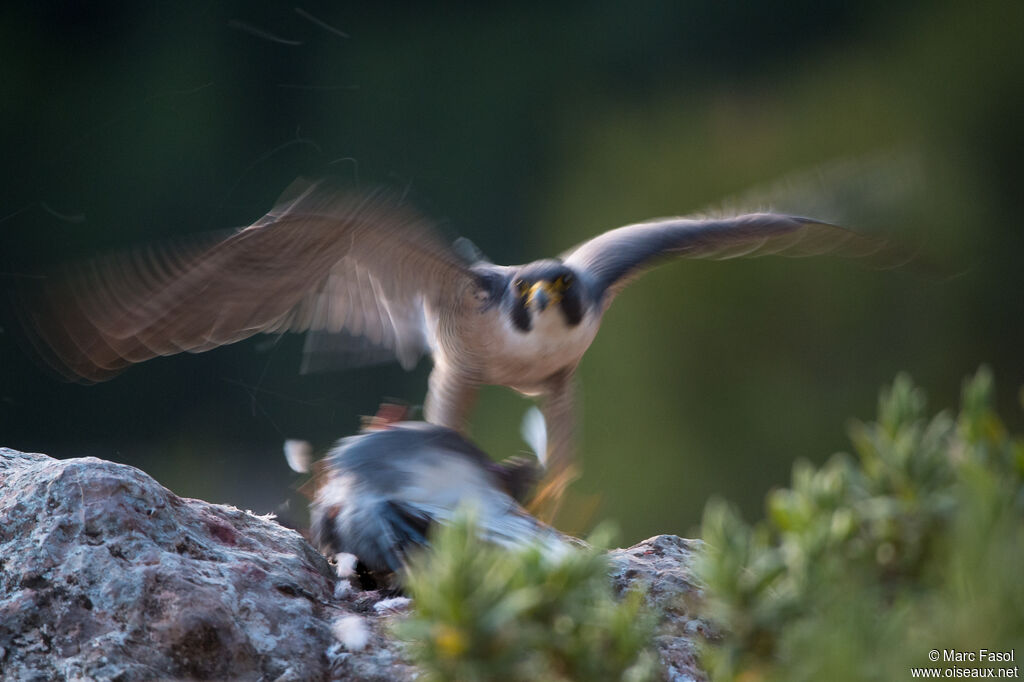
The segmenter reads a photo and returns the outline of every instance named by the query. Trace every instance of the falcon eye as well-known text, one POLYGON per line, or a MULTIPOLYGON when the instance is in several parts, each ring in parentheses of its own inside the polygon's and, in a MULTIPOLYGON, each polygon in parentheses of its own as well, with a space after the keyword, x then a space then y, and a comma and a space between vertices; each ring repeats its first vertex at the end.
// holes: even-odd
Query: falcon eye
POLYGON ((525 296, 529 288, 528 283, 521 279, 518 279, 513 283, 518 292, 520 296, 525 296))

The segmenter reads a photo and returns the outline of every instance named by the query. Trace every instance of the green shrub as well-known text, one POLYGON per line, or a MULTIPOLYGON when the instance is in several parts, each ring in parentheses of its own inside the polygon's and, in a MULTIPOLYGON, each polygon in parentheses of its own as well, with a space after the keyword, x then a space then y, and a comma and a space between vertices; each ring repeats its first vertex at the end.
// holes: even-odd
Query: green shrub
POLYGON ((840 453, 819 469, 803 461, 794 466, 791 487, 769 494, 766 518, 750 526, 723 502, 710 502, 705 511, 702 534, 709 547, 700 567, 710 595, 712 614, 728 633, 720 643, 704 647, 703 662, 715 680, 909 680, 911 667, 936 666, 927 658, 930 650, 1007 650, 1024 644, 1024 440, 1009 435, 992 408, 992 377, 984 368, 964 384, 960 415, 955 419, 944 412, 926 421, 924 394, 904 375, 880 395, 878 422, 853 424, 850 431, 856 458, 840 453))
POLYGON ((450 681, 551 680, 653 680, 658 670, 655 655, 649 650, 655 621, 645 606, 642 591, 633 590, 620 600, 613 597, 607 560, 596 550, 576 550, 557 560, 546 559, 539 550, 510 551, 489 545, 478 539, 471 519, 464 519, 450 527, 439 529, 432 550, 415 556, 405 579, 414 602, 414 611, 406 621, 397 626, 399 636, 409 641, 411 654, 429 679, 450 681))

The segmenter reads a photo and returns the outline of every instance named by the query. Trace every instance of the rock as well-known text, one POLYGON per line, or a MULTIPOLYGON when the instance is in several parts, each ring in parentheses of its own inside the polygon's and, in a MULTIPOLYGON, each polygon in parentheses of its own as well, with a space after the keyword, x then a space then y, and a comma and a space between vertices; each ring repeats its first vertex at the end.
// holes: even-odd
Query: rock
POLYGON ((608 554, 613 566, 612 578, 615 588, 621 593, 638 581, 647 587, 646 599, 662 616, 657 630, 656 645, 665 673, 665 679, 671 682, 705 682, 708 678, 698 664, 696 646, 700 639, 715 639, 719 635, 713 625, 698 615, 704 597, 702 588, 696 583, 694 565, 702 545, 702 541, 685 539, 672 535, 658 535, 627 549, 613 550, 608 554))
MULTIPOLYGON (((413 680, 417 670, 403 657, 402 644, 391 637, 390 624, 406 612, 410 604, 392 593, 351 589, 336 577, 329 563, 298 534, 269 519, 230 507, 177 497, 138 469, 93 458, 62 460, 0 448, 0 678, 21 680, 90 679, 129 681, 154 679, 325 680, 330 679, 413 680)), ((623 590, 638 579, 649 585, 648 599, 665 614, 656 644, 670 680, 705 680, 694 659, 694 640, 710 631, 693 613, 700 596, 689 571, 699 543, 660 535, 629 549, 612 551, 614 585, 623 590)))
POLYGON ((385 620, 376 618, 365 646, 357 653, 340 650, 330 627, 334 621, 357 612, 352 603, 333 601, 334 576, 328 562, 297 534, 266 518, 225 506, 177 497, 136 468, 92 458, 60 460, 0 448, 0 652, 0 679, 62 679, 146 680, 156 678, 302 680, 330 679, 373 664, 380 679, 394 679, 384 663, 397 661, 397 644, 380 636, 385 620))

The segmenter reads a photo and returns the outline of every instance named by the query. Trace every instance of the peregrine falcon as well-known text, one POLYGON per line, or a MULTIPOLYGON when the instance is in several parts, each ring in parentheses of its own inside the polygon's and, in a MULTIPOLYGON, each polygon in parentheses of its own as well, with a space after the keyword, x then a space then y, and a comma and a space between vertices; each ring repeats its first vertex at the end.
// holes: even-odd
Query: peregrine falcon
POLYGON ((503 385, 529 396, 539 396, 548 431, 548 471, 571 477, 574 435, 574 372, 599 329, 604 314, 624 286, 650 268, 670 258, 726 258, 767 254, 812 255, 831 253, 864 257, 891 249, 888 244, 824 222, 791 215, 756 213, 731 217, 658 219, 611 229, 555 257, 511 267, 467 259, 438 239, 427 220, 387 191, 349 192, 325 180, 294 183, 272 210, 250 226, 211 242, 147 248, 81 263, 48 277, 24 307, 42 352, 52 366, 74 381, 103 381, 135 362, 181 352, 200 352, 260 333, 307 332, 307 359, 315 365, 325 353, 358 339, 367 353, 386 354, 410 369, 424 353, 434 359, 425 404, 425 420, 463 432, 480 385, 503 385))

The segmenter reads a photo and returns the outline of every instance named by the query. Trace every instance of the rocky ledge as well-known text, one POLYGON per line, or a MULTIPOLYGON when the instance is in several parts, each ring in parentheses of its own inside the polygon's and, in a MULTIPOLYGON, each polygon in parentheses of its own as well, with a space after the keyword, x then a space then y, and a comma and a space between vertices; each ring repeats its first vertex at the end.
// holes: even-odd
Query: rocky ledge
MULTIPOLYGON (((408 600, 352 588, 347 581, 338 581, 329 563, 299 535, 272 520, 227 506, 178 497, 134 467, 92 458, 62 460, 0 448, 0 678, 24 680, 146 680, 155 679, 312 680, 411 680, 417 671, 403 656, 403 644, 390 636, 390 623, 408 609, 408 600)), ((700 595, 690 570, 700 543, 662 534, 630 548, 611 551, 614 585, 623 590, 638 580, 648 585, 648 597, 663 615, 656 643, 668 681, 705 680, 695 660, 695 642, 708 634, 707 623, 692 614, 700 595)))

